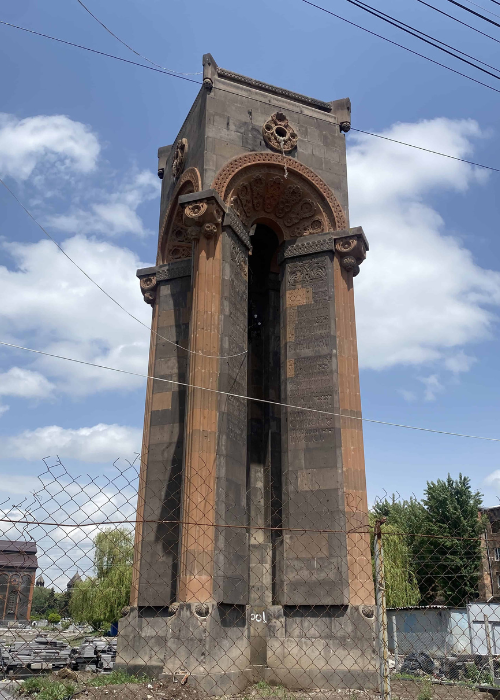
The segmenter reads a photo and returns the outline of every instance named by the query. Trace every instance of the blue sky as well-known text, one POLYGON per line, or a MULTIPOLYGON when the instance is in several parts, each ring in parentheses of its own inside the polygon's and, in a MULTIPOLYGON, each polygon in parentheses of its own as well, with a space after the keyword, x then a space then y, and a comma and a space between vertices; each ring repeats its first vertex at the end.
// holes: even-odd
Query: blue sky
MULTIPOLYGON (((500 293, 498 187, 500 175, 351 132, 347 137, 352 225, 363 225, 371 249, 356 281, 363 410, 367 418, 500 438, 498 342, 500 293)), ((0 175, 70 254, 130 311, 148 323, 151 310, 143 303, 135 275, 136 267, 154 263, 159 205, 156 148, 172 143, 197 92, 196 84, 123 64, 0 25, 1 76, 0 175)), ((354 126, 500 168, 499 95, 295 0, 285 5, 257 0, 251 3, 115 0, 102 3, 88 0, 89 7, 124 40, 159 64, 186 73, 200 72, 202 53, 211 52, 220 66, 325 100, 351 97, 354 126)), ((0 495, 15 502, 37 486, 35 476, 45 470, 41 458, 58 453, 72 474, 109 475, 114 458, 131 458, 140 448, 145 386, 143 381, 2 348, 0 356, 0 495)), ((5 190, 0 189, 0 289, 0 337, 6 341, 143 373, 147 367, 148 332, 105 299, 42 234, 5 190)), ((421 496, 427 480, 464 472, 484 494, 487 506, 495 504, 500 493, 500 444, 365 424, 366 461, 370 500, 386 492, 421 496)), ((75 0, 0 2, 0 19, 128 58, 136 58, 94 22, 75 0)), ((378 7, 499 68, 496 44, 410 0, 377 0, 378 7)), ((332 11, 461 70, 461 65, 340 0, 323 0, 332 11)), ((500 39, 500 31, 440 0, 436 4, 500 39)), ((482 1, 493 12, 499 9, 489 0, 482 1)))

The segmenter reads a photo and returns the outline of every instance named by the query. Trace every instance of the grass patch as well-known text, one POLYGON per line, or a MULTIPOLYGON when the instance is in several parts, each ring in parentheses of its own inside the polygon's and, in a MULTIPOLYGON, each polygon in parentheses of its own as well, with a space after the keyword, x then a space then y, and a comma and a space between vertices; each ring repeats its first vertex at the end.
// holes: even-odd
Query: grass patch
POLYGON ((422 682, 422 686, 420 691, 417 697, 417 700, 432 700, 433 695, 432 692, 432 683, 428 678, 422 682))
POLYGON ((126 684, 139 684, 148 682, 149 678, 143 674, 137 675, 130 674, 122 670, 114 670, 109 673, 98 674, 94 677, 86 681, 85 685, 89 687, 100 687, 109 685, 126 684))
POLYGON ((65 700, 73 695, 76 689, 75 683, 68 681, 59 681, 53 680, 45 676, 37 676, 24 681, 21 692, 23 695, 27 695, 40 700, 65 700))

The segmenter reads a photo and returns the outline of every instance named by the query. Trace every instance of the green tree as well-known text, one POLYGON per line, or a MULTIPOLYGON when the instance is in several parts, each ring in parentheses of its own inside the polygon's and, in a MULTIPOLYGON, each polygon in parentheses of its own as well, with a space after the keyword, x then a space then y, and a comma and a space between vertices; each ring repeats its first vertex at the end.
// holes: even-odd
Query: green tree
POLYGON ((48 614, 47 621, 51 624, 58 624, 61 620, 61 616, 56 612, 51 612, 48 614))
POLYGON ((479 514, 482 503, 482 495, 472 490, 469 478, 460 474, 456 480, 449 475, 446 480, 428 481, 423 500, 397 501, 395 497, 376 503, 371 514, 372 521, 383 517, 388 520, 381 530, 387 535, 383 538, 388 605, 392 607, 417 604, 417 589, 420 604, 424 605, 438 602, 458 608, 477 596, 481 564, 481 537, 484 527, 483 521, 479 514))
POLYGON ((482 505, 482 493, 472 490, 469 478, 460 474, 456 480, 449 475, 446 480, 439 480, 427 483, 423 501, 426 512, 425 533, 431 537, 421 539, 421 550, 423 566, 421 590, 425 590, 425 597, 428 603, 438 595, 443 597, 446 605, 460 607, 477 597, 481 563, 481 536, 484 529, 484 524, 480 512, 482 505))
POLYGON ((39 619, 46 619, 48 612, 57 608, 57 601, 55 592, 53 588, 35 587, 33 591, 32 606, 31 610, 32 616, 34 615, 39 616, 39 619))
POLYGON ((95 575, 77 583, 72 592, 70 607, 71 616, 74 621, 89 624, 96 630, 109 626, 113 622, 117 620, 123 607, 128 605, 130 593, 132 574, 133 548, 133 535, 123 527, 99 533, 94 540, 94 565, 95 575))
POLYGON ((388 607, 400 607, 415 606, 419 604, 421 598, 412 556, 412 547, 413 535, 401 534, 410 532, 415 528, 415 524, 409 525, 412 518, 417 519, 417 513, 421 515, 421 508, 419 502, 409 502, 397 503, 393 497, 392 502, 386 501, 377 504, 370 515, 370 523, 373 527, 376 520, 385 517, 389 521, 382 526, 386 597, 388 607))

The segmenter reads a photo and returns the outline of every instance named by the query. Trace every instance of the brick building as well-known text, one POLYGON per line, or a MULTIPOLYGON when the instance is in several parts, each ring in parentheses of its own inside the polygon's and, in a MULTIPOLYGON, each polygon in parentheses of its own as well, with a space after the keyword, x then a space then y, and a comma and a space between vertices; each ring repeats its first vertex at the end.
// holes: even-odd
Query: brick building
POLYGON ((36 572, 38 565, 36 554, 37 550, 36 543, 32 542, 0 540, 0 621, 26 621, 30 619, 31 606, 36 572))
POLYGON ((482 574, 480 584, 480 600, 492 602, 500 602, 500 506, 483 509, 483 513, 487 518, 485 536, 485 546, 483 550, 483 555, 482 574))

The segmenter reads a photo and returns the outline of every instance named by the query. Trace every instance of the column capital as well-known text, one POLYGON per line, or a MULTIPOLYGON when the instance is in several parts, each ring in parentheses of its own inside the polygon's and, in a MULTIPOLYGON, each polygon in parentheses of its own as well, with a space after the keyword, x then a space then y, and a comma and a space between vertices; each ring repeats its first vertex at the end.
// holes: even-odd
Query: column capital
POLYGON ((304 236, 298 239, 285 241, 280 247, 278 258, 280 264, 287 259, 321 252, 330 251, 338 255, 341 264, 347 271, 352 271, 354 276, 359 273, 359 266, 366 256, 366 251, 370 248, 362 227, 354 227, 354 228, 304 236))
POLYGON ((202 234, 208 239, 214 238, 220 231, 223 217, 227 211, 227 207, 215 190, 205 190, 200 192, 196 192, 180 196, 178 201, 184 212, 184 223, 188 228, 188 234, 192 240, 197 240, 202 234))
POLYGON ((151 305, 155 304, 157 284, 167 280, 190 276, 191 272, 192 260, 189 258, 152 267, 138 269, 135 275, 139 278, 141 291, 145 302, 151 305))

